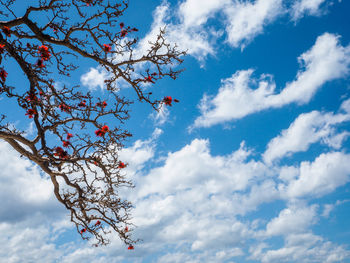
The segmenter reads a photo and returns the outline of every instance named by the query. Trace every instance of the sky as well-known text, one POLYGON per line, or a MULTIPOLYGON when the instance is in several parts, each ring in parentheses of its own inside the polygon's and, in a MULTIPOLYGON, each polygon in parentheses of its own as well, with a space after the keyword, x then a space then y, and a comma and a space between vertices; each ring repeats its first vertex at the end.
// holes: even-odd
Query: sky
MULTIPOLYGON (((265 262, 350 262, 350 225, 348 219, 350 212, 350 74, 350 0, 259 0, 252 1, 214 0, 148 1, 132 0, 122 22, 139 28, 137 52, 145 52, 149 41, 165 26, 168 41, 187 51, 184 63, 180 66, 186 70, 175 80, 158 81, 152 91, 157 97, 171 96, 181 101, 157 113, 144 103, 135 103, 131 108, 131 117, 125 125, 133 135, 119 155, 129 164, 124 173, 137 187, 119 192, 133 203, 132 220, 136 227, 131 231, 134 237, 143 239, 130 251, 113 235, 109 246, 96 248, 88 242, 82 241, 69 221, 69 215, 54 197, 50 180, 36 165, 22 158, 4 142, 0 142, 0 263, 34 262, 38 263, 113 262, 218 262, 242 263, 265 262)), ((84 62, 71 79, 97 96, 105 94, 103 81, 106 75, 96 64, 84 62)), ((18 124, 30 131, 32 124, 14 111, 18 124)), ((129 88, 122 86, 121 93, 136 97, 129 88)), ((0 111, 9 110, 4 100, 0 100, 0 111)))

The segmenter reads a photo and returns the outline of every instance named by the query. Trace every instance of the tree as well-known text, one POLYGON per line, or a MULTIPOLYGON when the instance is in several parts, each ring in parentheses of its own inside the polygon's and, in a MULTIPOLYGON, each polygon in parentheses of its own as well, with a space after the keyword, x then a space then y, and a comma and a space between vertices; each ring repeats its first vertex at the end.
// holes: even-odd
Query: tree
POLYGON ((21 15, 15 12, 23 9, 23 1, 8 0, 0 2, 0 29, 0 61, 2 65, 0 69, 0 96, 18 106, 17 110, 32 121, 35 133, 30 135, 14 125, 7 112, 2 112, 0 122, 0 137, 24 157, 37 164, 51 179, 56 197, 70 212, 70 218, 83 239, 96 238, 96 246, 108 244, 107 227, 118 234, 121 240, 131 249, 136 241, 130 236, 129 228, 133 227, 130 221, 132 204, 118 196, 119 187, 133 187, 132 181, 127 180, 122 170, 127 164, 117 156, 122 147, 124 139, 132 135, 122 127, 129 116, 128 107, 133 101, 120 95, 116 83, 122 81, 133 88, 139 101, 149 103, 156 111, 163 105, 171 105, 173 99, 169 96, 162 99, 152 99, 152 92, 145 90, 145 84, 153 84, 166 76, 175 79, 182 70, 173 70, 173 66, 181 64, 184 52, 178 50, 177 46, 167 43, 162 29, 145 54, 137 54, 135 50, 138 40, 135 36, 139 30, 122 22, 121 18, 128 6, 128 1, 88 0, 39 0, 36 6, 28 6, 21 15), (79 86, 67 85, 61 87, 55 83, 54 76, 68 77, 79 66, 71 58, 94 61, 109 74, 105 82, 107 93, 102 97, 95 97, 87 90, 79 86), (19 86, 9 83, 7 77, 13 73, 7 68, 10 63, 16 65, 23 74, 28 84, 19 86), (119 125, 111 125, 111 120, 119 125))

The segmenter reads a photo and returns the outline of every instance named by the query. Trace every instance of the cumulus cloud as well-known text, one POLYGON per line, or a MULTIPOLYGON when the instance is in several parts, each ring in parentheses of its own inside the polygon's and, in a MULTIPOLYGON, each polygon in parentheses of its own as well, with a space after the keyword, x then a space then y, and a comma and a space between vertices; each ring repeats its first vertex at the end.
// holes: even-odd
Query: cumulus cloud
POLYGON ((0 160, 0 199, 2 200, 2 204, 0 207, 0 222, 12 222, 21 221, 32 215, 33 213, 50 214, 60 213, 62 208, 57 202, 53 194, 53 187, 49 178, 41 174, 39 168, 34 165, 29 161, 22 158, 4 142, 0 142, 0 152, 8 154, 2 154, 0 160))
MULTIPOLYGON (((207 20, 207 16, 212 12, 211 8, 216 7, 207 1, 203 7, 207 7, 200 12, 194 12, 195 18, 187 11, 192 8, 200 3, 197 1, 189 1, 182 4, 179 11, 175 12, 170 9, 170 4, 164 0, 161 5, 158 6, 154 12, 153 17, 154 19, 149 33, 142 39, 141 39, 137 48, 137 54, 141 55, 145 53, 149 50, 150 42, 155 42, 159 33, 160 28, 166 28, 166 38, 168 42, 173 44, 176 43, 181 50, 187 50, 188 53, 200 60, 202 60, 209 54, 214 54, 214 50, 208 38, 208 35, 204 29, 203 31, 202 24, 207 20), (181 19, 183 23, 173 23, 170 21, 174 13, 178 15, 177 19, 181 19), (193 24, 194 19, 197 21, 193 24)), ((203 8, 198 8, 194 10, 199 10, 203 8)))
POLYGON ((107 77, 108 74, 104 71, 101 69, 97 68, 90 68, 88 72, 82 75, 80 80, 83 85, 88 87, 89 89, 94 90, 99 87, 102 89, 104 88, 104 81, 107 77))
POLYGON ((324 0, 296 0, 292 6, 290 11, 293 18, 295 20, 299 19, 306 15, 320 15, 322 11, 321 6, 321 5, 327 1, 324 0))
POLYGON ((257 79, 252 78, 253 69, 237 71, 229 78, 222 81, 222 85, 215 96, 210 96, 204 95, 199 106, 201 114, 194 122, 193 127, 209 127, 213 125, 242 118, 250 114, 270 108, 279 108, 291 103, 304 104, 309 102, 314 95, 326 82, 347 76, 349 71, 350 59, 350 46, 342 47, 339 42, 339 36, 327 33, 318 37, 313 47, 301 55, 298 59, 302 67, 298 72, 294 81, 287 83, 283 90, 279 93, 275 93, 276 86, 271 75, 262 75, 257 79))
MULTIPOLYGON (((317 111, 312 111, 312 112, 299 115, 289 127, 288 129, 282 131, 280 135, 274 138, 268 143, 267 148, 263 156, 265 162, 270 163, 275 160, 277 160, 296 152, 307 150, 311 144, 321 141, 327 145, 336 149, 340 148, 344 140, 348 137, 350 133, 346 131, 339 133, 336 132, 336 125, 350 120, 350 116, 349 113, 343 114, 324 113, 317 111)), ((350 100, 343 102, 345 106, 350 100)))
POLYGON ((291 234, 286 237, 284 246, 277 249, 267 249, 267 245, 255 247, 251 249, 252 256, 250 258, 264 263, 285 262, 299 262, 303 263, 310 262, 325 262, 329 263, 334 262, 341 262, 349 257, 349 251, 344 247, 335 245, 319 236, 309 233, 301 233, 297 234, 291 234))
POLYGON ((266 229, 265 235, 267 236, 284 235, 288 235, 292 233, 304 233, 311 224, 315 223, 315 219, 317 214, 317 204, 310 207, 297 204, 299 205, 293 205, 283 210, 279 213, 278 217, 274 218, 267 224, 266 229))
MULTIPOLYGON (((76 244, 72 246, 57 246, 49 238, 53 229, 51 225, 40 225, 40 231, 35 224, 28 227, 32 234, 38 229, 41 239, 33 240, 30 250, 39 252, 39 247, 45 246, 47 254, 42 261, 29 251, 23 249, 22 254, 13 251, 14 256, 25 255, 37 262, 53 262, 57 261, 69 263, 80 261, 103 262, 120 262, 126 259, 135 260, 157 254, 159 262, 178 262, 190 259, 196 262, 224 262, 235 260, 236 257, 254 257, 264 262, 288 258, 289 253, 283 251, 293 251, 300 247, 293 240, 300 236, 299 240, 308 244, 304 251, 308 253, 320 249, 333 257, 339 252, 337 259, 345 258, 347 250, 317 237, 315 242, 306 243, 314 237, 308 228, 317 221, 318 205, 308 205, 302 202, 293 202, 280 211, 278 215, 267 222, 265 227, 259 228, 265 222, 250 219, 249 213, 257 210, 260 205, 282 199, 291 200, 302 197, 307 193, 325 193, 346 182, 346 174, 350 174, 346 160, 350 157, 342 153, 330 153, 323 159, 322 155, 307 167, 303 162, 300 167, 290 167, 286 173, 283 182, 279 186, 275 179, 279 172, 279 167, 269 168, 261 161, 253 160, 252 151, 243 143, 231 153, 223 155, 213 155, 210 151, 209 140, 198 139, 158 160, 155 153, 156 141, 163 131, 156 129, 150 139, 136 142, 121 153, 120 157, 129 163, 127 174, 132 176, 137 187, 131 191, 121 193, 134 203, 133 222, 138 228, 133 229, 133 235, 145 241, 136 245, 136 250, 131 253, 121 243, 116 236, 112 236, 112 247, 92 248, 87 244, 76 244), (270 248, 269 239, 276 236, 282 236, 286 240, 284 246, 270 248), (156 161, 158 165, 146 172, 145 167, 151 160, 156 161), (253 244, 248 254, 242 245, 246 242, 253 244), (336 161, 331 157, 335 154, 344 158, 336 161), (328 168, 327 175, 323 176, 322 171, 328 168), (258 245, 262 237, 265 245, 258 245), (331 178, 335 182, 329 187, 331 178), (310 182, 320 181, 311 186, 310 182), (305 191, 305 185, 310 186, 305 191), (297 189, 300 193, 296 194, 297 189)), ((16 226, 13 223, 6 228, 3 243, 12 232, 8 229, 15 227, 20 232, 29 225, 16 226)), ((19 247, 14 245, 11 251, 19 247)), ((317 256, 310 254, 310 259, 317 256)), ((34 220, 31 216, 27 221, 34 220)), ((23 242, 28 242, 23 236, 23 242)), ((0 228, 5 226, 0 224, 0 228)))
POLYGON ((279 188, 282 195, 289 199, 298 198, 306 196, 313 196, 318 197, 330 193, 340 186, 344 185, 350 181, 350 155, 342 152, 321 153, 313 162, 305 161, 301 162, 296 176, 291 177, 287 185, 279 185, 279 188))
POLYGON ((226 22, 227 42, 234 47, 242 46, 243 47, 253 39, 259 34, 263 32, 264 27, 274 21, 278 16, 282 14, 284 9, 282 5, 282 0, 257 0, 253 2, 249 1, 236 1, 232 4, 224 8, 224 12, 226 16, 227 20, 226 22))

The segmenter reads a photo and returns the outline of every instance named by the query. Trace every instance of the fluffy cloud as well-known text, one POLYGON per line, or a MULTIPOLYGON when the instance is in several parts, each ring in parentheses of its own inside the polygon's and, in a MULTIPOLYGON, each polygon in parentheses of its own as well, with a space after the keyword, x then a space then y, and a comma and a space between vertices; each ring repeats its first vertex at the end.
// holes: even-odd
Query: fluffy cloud
MULTIPOLYGON (((193 5, 198 5, 199 1, 189 1, 182 4, 179 11, 174 13, 179 15, 177 17, 183 21, 182 23, 173 23, 170 21, 173 17, 174 11, 170 9, 170 5, 165 1, 156 8, 153 15, 154 19, 151 27, 151 31, 142 39, 140 41, 136 52, 139 56, 145 53, 149 48, 149 42, 155 42, 160 28, 166 28, 166 40, 171 43, 176 43, 181 50, 187 50, 188 53, 200 60, 202 60, 209 54, 214 54, 214 50, 208 39, 208 35, 201 25, 206 21, 207 17, 211 12, 211 8, 216 6, 211 4, 207 1, 204 9, 200 12, 193 12, 197 17, 193 17, 188 11, 189 8, 193 8, 193 5), (197 20, 195 24, 193 24, 193 19, 197 20)), ((195 10, 199 10, 202 8, 197 8, 195 10)))
POLYGON ((319 88, 321 88, 323 84, 329 81, 347 76, 349 71, 350 59, 350 46, 343 47, 339 43, 339 37, 332 34, 326 33, 318 37, 313 47, 309 50, 301 55, 298 59, 303 69, 298 72, 294 81, 287 83, 283 90, 277 94, 274 92, 276 87, 271 75, 263 75, 258 79, 252 79, 253 69, 237 71, 229 78, 222 81, 222 85, 219 90, 217 95, 213 97, 204 95, 199 106, 201 114, 195 121, 193 127, 206 127, 244 117, 250 114, 270 108, 278 108, 291 103, 304 104, 310 101, 319 88), (255 85, 255 89, 251 88, 255 85))
POLYGON ((82 75, 80 80, 83 85, 88 87, 89 89, 93 90, 99 87, 102 89, 104 88, 104 80, 106 79, 108 74, 101 69, 95 68, 90 68, 90 70, 86 73, 82 75))
POLYGON ((266 227, 266 231, 265 235, 268 236, 283 235, 287 235, 293 233, 304 233, 310 224, 315 223, 317 204, 310 207, 304 206, 299 204, 297 205, 293 205, 281 211, 278 217, 274 218, 268 223, 266 227))
MULTIPOLYGON (((321 140, 327 145, 336 149, 340 148, 343 141, 345 139, 349 136, 349 132, 336 133, 335 126, 336 125, 350 120, 350 114, 344 114, 322 113, 318 111, 312 111, 312 112, 299 115, 289 127, 288 129, 282 131, 280 135, 274 138, 268 143, 267 148, 263 156, 264 162, 270 163, 274 160, 282 158, 286 155, 290 155, 295 152, 306 151, 312 143, 315 143, 321 140)), ((346 105, 350 100, 346 100, 342 105, 346 105)))
POLYGON ((284 246, 282 248, 274 249, 267 249, 266 243, 251 249, 252 256, 250 258, 264 263, 285 262, 299 262, 303 263, 310 262, 341 262, 349 257, 349 251, 341 246, 337 246, 328 241, 325 241, 322 237, 309 233, 301 233, 297 234, 291 234, 286 237, 284 246))
MULTIPOLYGON (((56 231, 50 222, 45 224, 35 221, 33 215, 26 221, 34 221, 33 225, 9 223, 0 224, 4 233, 0 241, 13 255, 13 262, 19 262, 19 258, 24 256, 37 262, 54 262, 58 260, 67 263, 81 261, 102 262, 120 262, 126 259, 134 261, 157 254, 159 262, 179 262, 189 260, 196 262, 226 262, 237 257, 254 257, 264 262, 284 260, 301 246, 294 241, 298 236, 300 241, 308 244, 304 249, 311 259, 318 257, 313 251, 320 249, 331 258, 340 259, 346 258, 348 251, 342 248, 313 235, 309 230, 309 226, 317 221, 317 205, 309 206, 302 202, 293 202, 283 209, 262 228, 258 228, 265 222, 260 220, 252 220, 248 215, 258 209, 260 205, 282 199, 290 200, 301 197, 308 193, 326 193, 347 181, 337 179, 347 178, 350 171, 346 164, 347 155, 340 153, 331 153, 322 155, 310 164, 302 163, 300 167, 290 167, 289 172, 292 176, 284 175, 283 184, 277 185, 276 176, 279 172, 279 168, 266 167, 264 162, 253 160, 251 151, 242 142, 238 149, 227 155, 211 155, 209 140, 195 139, 189 144, 159 160, 155 156, 155 141, 162 132, 157 128, 150 139, 145 141, 136 141, 134 145, 124 149, 120 156, 129 164, 127 173, 132 177, 136 185, 134 190, 121 193, 134 203, 133 220, 137 228, 133 229, 133 235, 145 241, 136 245, 136 250, 131 252, 125 249, 116 236, 112 237, 112 247, 94 248, 81 244, 57 246, 50 237, 54 231, 58 237, 62 227, 67 229, 67 225, 58 226, 56 231), (269 238, 282 235, 286 240, 284 247, 270 249, 269 238), (153 159, 158 165, 145 174, 145 165, 153 159), (17 252, 20 242, 29 242, 29 249, 17 252), (18 238, 5 245, 6 238, 12 235, 18 238), (244 243, 252 244, 249 254, 244 248, 244 243), (39 247, 44 247, 45 254, 40 259, 39 247), (29 239, 37 230, 39 234, 30 243, 29 239), (306 185, 318 180, 319 182, 305 190, 306 185), (265 245, 259 246, 260 239, 264 239, 265 245), (327 186, 331 179, 335 181, 331 187, 327 186), (314 238, 315 242, 307 241, 314 238), (299 189, 299 195, 294 192, 299 189)), ((297 262, 308 262, 301 259, 297 262)), ((3 162, 1 167, 7 167, 3 162)))
POLYGON ((244 46, 251 41, 254 37, 263 32, 264 27, 268 24, 275 20, 283 11, 282 0, 258 0, 253 2, 247 1, 237 1, 223 9, 227 19, 226 33, 227 31, 227 39, 228 43, 235 47, 244 46))
POLYGON ((62 212, 63 207, 58 204, 53 194, 53 187, 49 178, 40 174, 39 168, 35 166, 28 160, 20 158, 18 154, 13 150, 5 142, 0 142, 0 152, 8 154, 2 154, 0 161, 0 199, 2 200, 2 204, 0 207, 0 222, 10 222, 21 221, 32 215, 33 213, 48 214, 54 214, 62 212))
POLYGON ((336 188, 350 181, 350 155, 339 152, 323 153, 315 159, 312 163, 306 161, 301 163, 300 168, 299 176, 291 181, 290 182, 286 189, 286 195, 290 198, 294 198, 309 195, 318 196, 329 193, 336 189, 336 188))
POLYGON ((292 6, 290 11, 293 18, 295 20, 302 18, 305 15, 320 15, 322 10, 321 9, 321 5, 327 1, 324 0, 296 0, 292 6))

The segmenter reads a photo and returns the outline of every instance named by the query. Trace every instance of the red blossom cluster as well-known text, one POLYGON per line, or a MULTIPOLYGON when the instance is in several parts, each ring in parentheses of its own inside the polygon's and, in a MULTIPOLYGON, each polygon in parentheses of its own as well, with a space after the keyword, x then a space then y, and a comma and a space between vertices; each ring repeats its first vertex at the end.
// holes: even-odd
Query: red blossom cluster
POLYGON ((65 105, 67 104, 61 103, 59 106, 60 110, 65 112, 69 112, 71 108, 72 107, 65 105))
POLYGON ((5 82, 8 75, 8 73, 3 69, 1 69, 0 72, 0 78, 1 78, 3 82, 5 82))
POLYGON ((36 116, 37 112, 35 109, 28 109, 25 115, 29 117, 29 118, 33 118, 34 116, 35 114, 36 116))
POLYGON ((163 103, 168 106, 172 106, 172 101, 176 102, 177 104, 179 101, 180 100, 174 99, 170 96, 166 96, 165 98, 164 96, 163 103))
POLYGON ((130 245, 129 244, 128 250, 133 250, 134 248, 134 246, 130 245))
POLYGON ((58 156, 61 159, 68 159, 69 157, 68 153, 65 151, 60 147, 56 147, 55 149, 55 153, 54 156, 58 156))
POLYGON ((135 31, 135 32, 139 30, 136 28, 130 28, 129 26, 126 28, 123 27, 125 26, 123 22, 121 22, 120 25, 121 30, 120 35, 121 37, 125 37, 129 31, 130 32, 135 31))
POLYGON ((47 61, 48 60, 49 60, 51 55, 47 46, 43 45, 41 46, 39 46, 38 51, 38 52, 43 60, 47 61))
POLYGON ((103 137, 108 131, 109 133, 109 127, 106 125, 105 124, 102 128, 95 131, 96 136, 101 137, 103 137))
POLYGON ((68 147, 72 144, 68 141, 73 137, 73 134, 69 133, 68 132, 66 137, 67 141, 65 140, 61 141, 63 142, 63 146, 67 148, 68 147))
POLYGON ((87 0, 86 2, 86 6, 90 6, 92 4, 92 0, 87 0))
POLYGON ((106 53, 107 51, 107 53, 111 51, 111 46, 107 44, 103 44, 103 48, 106 53))
POLYGON ((38 59, 35 65, 40 68, 44 68, 45 66, 43 60, 44 59, 38 59))
POLYGON ((104 101, 100 103, 96 103, 96 107, 97 106, 104 108, 107 106, 107 103, 104 101))
POLYGON ((126 167, 126 164, 120 161, 118 165, 119 166, 117 167, 121 169, 126 167))
POLYGON ((37 60, 36 65, 36 66, 40 68, 44 68, 45 67, 44 62, 45 61, 49 60, 51 56, 51 55, 47 46, 43 45, 38 47, 38 53, 40 54, 41 58, 37 60))
POLYGON ((127 230, 129 230, 127 226, 126 226, 124 230, 125 233, 129 231, 127 230))
MULTIPOLYGON (((101 221, 97 220, 95 224, 95 227, 99 226, 100 224, 101 226, 101 221)), ((87 228, 84 228, 80 230, 81 235, 82 234, 86 232, 87 230, 87 228)))
POLYGON ((11 35, 11 31, 9 27, 5 26, 2 28, 3 33, 7 36, 10 37, 11 35))
POLYGON ((82 101, 77 105, 82 108, 86 107, 86 101, 84 100, 82 101))
POLYGON ((24 98, 29 102, 37 102, 39 101, 38 97, 37 97, 35 92, 28 92, 28 95, 24 98))
POLYGON ((4 44, 0 44, 0 54, 3 54, 4 53, 4 49, 5 45, 4 44))
POLYGON ((147 76, 149 77, 145 77, 145 81, 147 82, 156 83, 152 80, 152 76, 147 76))

